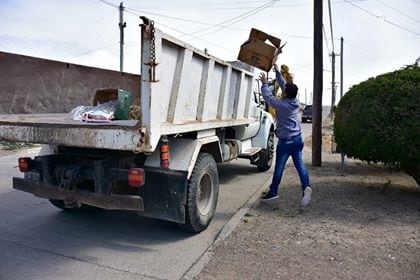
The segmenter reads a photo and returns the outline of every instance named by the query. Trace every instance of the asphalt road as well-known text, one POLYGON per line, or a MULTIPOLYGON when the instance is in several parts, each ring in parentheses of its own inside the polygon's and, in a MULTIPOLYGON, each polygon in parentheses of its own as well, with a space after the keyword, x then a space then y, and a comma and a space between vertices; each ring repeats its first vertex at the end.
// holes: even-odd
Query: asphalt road
MULTIPOLYGON (((251 166, 247 160, 238 160, 219 166, 220 184, 219 202, 214 219, 208 229, 197 235, 186 234, 169 223, 141 217, 129 212, 120 212, 100 211, 85 213, 70 213, 57 209, 46 200, 12 189, 11 182, 13 176, 22 176, 15 167, 20 154, 0 157, 0 279, 44 279, 161 279, 179 279, 187 272, 214 241, 223 227, 229 220, 250 198, 265 183, 271 179, 272 172, 258 173, 255 166, 251 166)), ((304 136, 311 134, 311 124, 302 124, 304 136)), ((26 153, 34 156, 38 150, 32 149, 26 153)))
POLYGON ((256 168, 243 159, 219 166, 220 184, 219 202, 215 216, 209 228, 200 234, 194 235, 184 233, 170 223, 144 218, 128 212, 117 212, 101 211, 81 214, 58 210, 46 200, 11 189, 11 177, 19 174, 15 168, 17 155, 13 155, 0 158, 0 279, 180 279, 214 241, 223 226, 271 176, 270 172, 258 173, 256 168))

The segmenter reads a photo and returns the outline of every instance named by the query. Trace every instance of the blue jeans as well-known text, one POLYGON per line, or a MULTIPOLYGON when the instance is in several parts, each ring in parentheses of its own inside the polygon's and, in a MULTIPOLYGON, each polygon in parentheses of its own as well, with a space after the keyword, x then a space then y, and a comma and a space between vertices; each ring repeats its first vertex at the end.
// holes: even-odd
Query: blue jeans
POLYGON ((287 161, 290 155, 292 156, 293 162, 298 173, 303 191, 309 184, 309 176, 303 161, 302 156, 302 152, 304 144, 301 135, 288 139, 279 139, 277 146, 276 153, 275 171, 274 172, 271 186, 270 187, 270 192, 277 196, 279 187, 285 167, 287 161))

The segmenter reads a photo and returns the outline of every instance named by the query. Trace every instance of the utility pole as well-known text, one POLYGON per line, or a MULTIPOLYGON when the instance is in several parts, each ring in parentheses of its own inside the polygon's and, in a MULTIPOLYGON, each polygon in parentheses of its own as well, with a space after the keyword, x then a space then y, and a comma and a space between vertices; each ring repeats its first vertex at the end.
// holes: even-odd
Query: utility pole
POLYGON ((120 37, 120 72, 123 72, 124 51, 124 29, 126 26, 126 22, 123 21, 123 15, 124 9, 123 2, 121 2, 119 8, 119 19, 120 37))
MULTIPOLYGON (((343 97, 343 37, 341 37, 340 44, 340 102, 343 97)), ((345 155, 342 151, 341 153, 341 168, 342 174, 345 174, 345 155)))
POLYGON ((323 53, 322 30, 323 7, 322 0, 314 0, 314 70, 313 93, 313 111, 312 134, 312 165, 317 166, 321 166, 322 148, 322 101, 323 79, 323 53))
POLYGON ((335 97, 336 99, 335 88, 335 58, 336 54, 334 48, 334 36, 332 22, 331 3, 331 1, 329 0, 328 1, 329 18, 331 34, 332 46, 332 55, 331 53, 332 59, 331 61, 332 65, 332 75, 331 98, 330 118, 333 119, 334 115, 335 97))
POLYGON ((335 58, 337 54, 336 54, 333 49, 331 56, 332 56, 331 64, 332 62, 332 75, 331 88, 331 92, 332 96, 331 101, 330 116, 332 120, 334 116, 334 108, 336 101, 336 94, 335 75, 335 58))
POLYGON ((340 43, 341 41, 340 50, 340 101, 343 97, 343 37, 341 37, 340 43))

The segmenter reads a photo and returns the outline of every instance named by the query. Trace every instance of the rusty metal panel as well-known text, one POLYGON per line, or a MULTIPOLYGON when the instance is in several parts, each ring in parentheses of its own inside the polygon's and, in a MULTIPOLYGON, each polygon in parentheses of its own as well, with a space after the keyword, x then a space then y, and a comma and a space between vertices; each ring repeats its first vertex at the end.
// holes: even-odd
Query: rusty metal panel
POLYGON ((126 73, 73 64, 4 52, 0 52, 0 92, 1 96, 0 109, 0 113, 59 113, 68 112, 75 107, 79 105, 91 105, 96 90, 104 88, 119 88, 132 92, 134 98, 138 103, 140 100, 140 75, 126 73))

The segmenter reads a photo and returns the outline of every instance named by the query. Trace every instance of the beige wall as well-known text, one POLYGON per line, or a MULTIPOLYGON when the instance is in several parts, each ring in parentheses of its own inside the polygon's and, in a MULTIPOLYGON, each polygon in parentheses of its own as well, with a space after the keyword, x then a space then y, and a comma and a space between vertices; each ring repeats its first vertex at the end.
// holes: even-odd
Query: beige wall
POLYGON ((140 101, 140 76, 132 74, 124 73, 123 75, 119 72, 61 62, 14 54, 10 53, 0 52, 0 113, 59 113, 68 112, 73 108, 79 105, 91 105, 96 90, 106 88, 118 88, 130 91, 136 101, 140 101))

